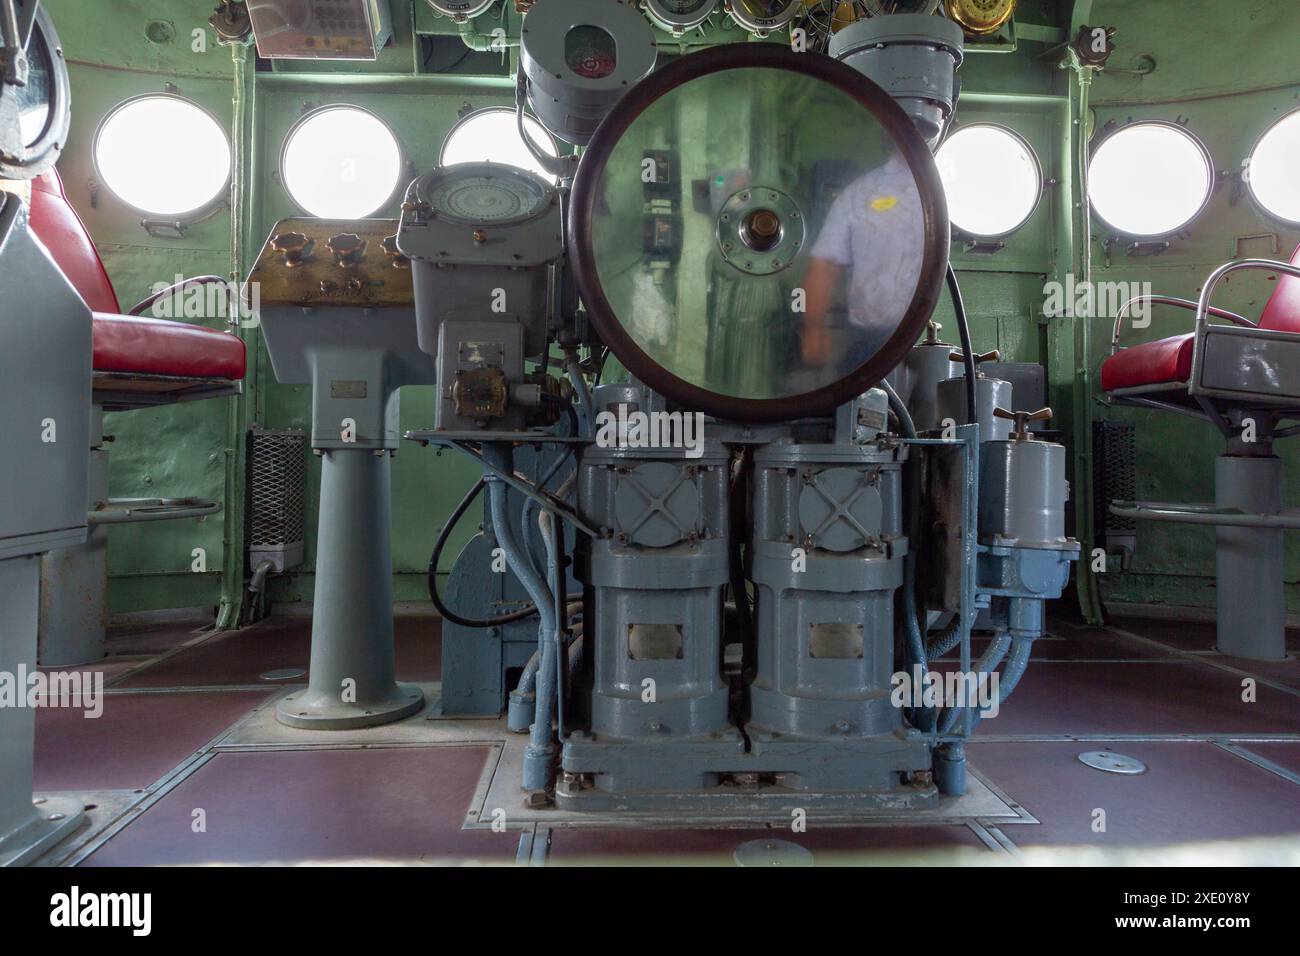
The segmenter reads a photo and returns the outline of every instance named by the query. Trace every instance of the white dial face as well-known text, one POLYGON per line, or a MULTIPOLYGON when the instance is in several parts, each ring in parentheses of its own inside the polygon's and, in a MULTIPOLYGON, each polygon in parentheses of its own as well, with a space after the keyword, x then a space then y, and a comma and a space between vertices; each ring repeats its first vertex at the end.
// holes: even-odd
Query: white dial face
POLYGON ((425 186, 425 199, 437 215, 457 221, 475 224, 507 223, 528 220, 549 206, 551 196, 543 183, 503 168, 499 173, 483 173, 479 171, 458 172, 452 168, 435 175, 425 186))

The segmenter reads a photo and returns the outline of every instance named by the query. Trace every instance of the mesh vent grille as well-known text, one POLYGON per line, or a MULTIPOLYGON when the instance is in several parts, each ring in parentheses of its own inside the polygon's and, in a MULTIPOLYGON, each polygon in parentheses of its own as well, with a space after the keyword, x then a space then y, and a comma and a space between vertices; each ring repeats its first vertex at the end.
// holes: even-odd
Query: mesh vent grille
POLYGON ((250 549, 282 549, 303 543, 307 460, 307 435, 302 430, 255 430, 250 431, 248 463, 249 524, 247 541, 250 549))
POLYGON ((1098 533, 1134 532, 1137 528, 1135 519, 1118 517, 1109 513, 1109 504, 1115 500, 1132 501, 1136 499, 1136 458, 1135 423, 1119 421, 1093 421, 1094 530, 1098 533))

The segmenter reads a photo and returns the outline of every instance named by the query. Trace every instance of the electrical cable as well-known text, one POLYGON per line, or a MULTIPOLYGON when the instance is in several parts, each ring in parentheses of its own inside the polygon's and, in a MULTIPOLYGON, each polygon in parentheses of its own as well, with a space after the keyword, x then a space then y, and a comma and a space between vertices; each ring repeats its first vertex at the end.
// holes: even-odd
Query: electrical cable
POLYGON ((965 387, 967 410, 967 424, 975 424, 978 420, 977 395, 976 385, 977 369, 966 310, 954 268, 949 261, 946 275, 948 288, 957 322, 963 354, 963 363, 965 371, 965 387))

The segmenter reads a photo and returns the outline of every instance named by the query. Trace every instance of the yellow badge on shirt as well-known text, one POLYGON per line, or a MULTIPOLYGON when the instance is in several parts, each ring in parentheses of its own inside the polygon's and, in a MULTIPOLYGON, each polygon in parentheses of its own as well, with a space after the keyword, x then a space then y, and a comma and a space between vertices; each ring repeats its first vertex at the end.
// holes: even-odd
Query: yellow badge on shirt
POLYGON ((872 199, 871 203, 871 207, 874 211, 879 212, 887 211, 895 207, 898 202, 898 198, 894 196, 883 196, 872 199))

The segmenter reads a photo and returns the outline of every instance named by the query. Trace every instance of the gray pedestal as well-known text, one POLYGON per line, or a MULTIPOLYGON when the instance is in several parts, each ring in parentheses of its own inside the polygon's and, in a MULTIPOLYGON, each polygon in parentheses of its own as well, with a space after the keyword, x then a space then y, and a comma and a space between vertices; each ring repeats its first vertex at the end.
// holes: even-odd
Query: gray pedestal
MULTIPOLYGON (((1284 576, 1284 532, 1279 528, 1220 527, 1216 529, 1217 617, 1217 649, 1224 654, 1254 660, 1282 660, 1286 655, 1284 576)), ((1249 457, 1225 455, 1216 460, 1216 505, 1221 508, 1235 508, 1252 515, 1274 514, 1282 509, 1281 459, 1274 457, 1249 457)))
MULTIPOLYGON (((91 525, 86 541, 70 547, 49 552, 41 557, 40 589, 43 597, 40 606, 38 661, 42 667, 70 667, 99 661, 105 657, 107 614, 107 527, 91 525)), ((108 499, 108 452, 102 448, 103 410, 98 405, 92 408, 87 512, 94 510, 96 503, 108 499)))
POLYGON ((323 452, 309 687, 282 700, 277 708, 277 719, 289 726, 321 730, 339 730, 382 724, 405 717, 421 708, 424 696, 416 686, 395 683, 392 588, 391 577, 389 452, 379 449, 332 450, 323 452))
MULTIPOLYGON (((34 806, 32 796, 35 711, 26 699, 27 683, 21 680, 17 689, 24 699, 0 708, 0 866, 26 864, 78 827, 83 817, 81 803, 74 801, 46 801, 34 806)), ((35 556, 0 560, 0 671, 16 680, 35 669, 37 636, 39 561, 35 556)))

